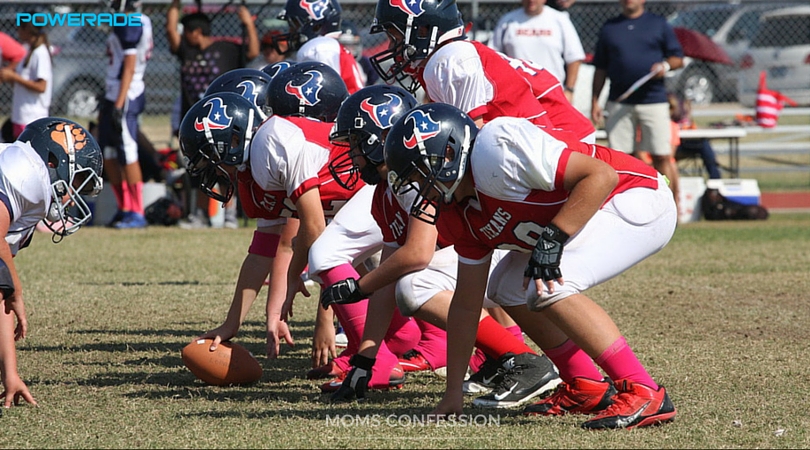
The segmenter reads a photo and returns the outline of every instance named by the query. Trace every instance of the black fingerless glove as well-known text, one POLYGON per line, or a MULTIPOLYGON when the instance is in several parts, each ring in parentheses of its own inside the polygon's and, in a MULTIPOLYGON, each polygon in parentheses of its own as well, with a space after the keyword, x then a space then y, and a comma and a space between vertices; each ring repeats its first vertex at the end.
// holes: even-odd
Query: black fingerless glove
POLYGON ((564 245, 569 238, 569 236, 555 225, 550 223, 545 227, 532 252, 527 267, 524 272, 525 277, 547 281, 555 280, 563 277, 559 268, 564 245))
POLYGON ((361 291, 359 285, 359 280, 352 278, 339 281, 324 289, 320 298, 321 304, 325 310, 332 304, 349 304, 358 302, 369 297, 368 295, 361 291))

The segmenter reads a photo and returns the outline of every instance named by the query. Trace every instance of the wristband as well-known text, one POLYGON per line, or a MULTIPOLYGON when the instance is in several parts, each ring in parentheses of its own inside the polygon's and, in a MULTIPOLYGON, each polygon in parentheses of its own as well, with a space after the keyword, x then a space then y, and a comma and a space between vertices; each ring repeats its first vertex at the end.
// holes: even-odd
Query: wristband
POLYGON ((247 253, 270 258, 274 258, 280 241, 280 234, 265 233, 256 230, 253 235, 253 239, 247 253))
POLYGON ((564 89, 567 92, 574 93, 574 88, 572 87, 565 86, 564 89))
POLYGON ((549 238, 563 245, 566 243, 570 236, 555 225, 553 223, 549 223, 544 229, 544 233, 547 233, 549 238))
POLYGON ((669 72, 671 68, 670 64, 666 61, 662 61, 662 65, 664 68, 664 73, 669 72))

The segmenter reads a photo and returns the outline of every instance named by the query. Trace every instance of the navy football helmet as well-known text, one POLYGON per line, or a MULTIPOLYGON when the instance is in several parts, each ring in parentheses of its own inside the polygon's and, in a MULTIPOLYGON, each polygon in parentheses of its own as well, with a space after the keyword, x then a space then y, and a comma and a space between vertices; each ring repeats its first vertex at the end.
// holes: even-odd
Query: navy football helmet
POLYGON ((280 72, 271 82, 267 93, 266 104, 269 108, 269 113, 282 116, 303 116, 320 120, 326 122, 333 122, 341 104, 348 96, 348 92, 344 82, 340 76, 335 70, 323 63, 307 61, 298 63, 291 67, 280 72))
POLYGON ((200 178, 200 188, 211 198, 226 203, 234 193, 235 180, 222 166, 239 166, 247 161, 250 145, 255 129, 261 124, 260 113, 250 101, 238 94, 231 92, 222 92, 205 97, 192 106, 182 120, 179 131, 180 148, 186 158, 189 174, 200 178), (215 189, 219 185, 219 192, 215 189))
POLYGON ((297 62, 287 61, 282 61, 270 64, 263 67, 261 71, 268 75, 272 79, 282 71, 295 65, 297 62))
POLYGON ((343 187, 350 190, 356 185, 359 176, 365 183, 374 185, 381 181, 377 167, 384 162, 383 145, 384 135, 397 120, 418 105, 416 98, 400 87, 384 85, 374 85, 362 89, 348 97, 340 107, 330 139, 332 143, 349 147, 347 151, 330 162, 330 171, 334 179, 343 187), (365 159, 365 167, 359 171, 353 161, 352 154, 365 159))
POLYGON ((204 93, 204 97, 217 93, 228 92, 237 93, 252 102, 263 119, 267 117, 265 104, 266 92, 272 77, 261 70, 249 68, 239 68, 227 72, 214 79, 204 93))
POLYGON ((406 83, 407 77, 415 75, 418 64, 432 53, 438 45, 447 41, 464 38, 464 25, 455 0, 378 0, 375 17, 370 30, 371 34, 386 32, 390 43, 389 48, 370 57, 373 67, 387 83, 396 80, 412 93, 418 88, 417 82, 406 83))
POLYGON ((280 35, 275 39, 288 42, 288 52, 299 49, 305 42, 318 36, 323 36, 331 33, 340 32, 342 10, 337 0, 287 0, 284 10, 278 15, 279 19, 288 21, 289 33, 280 35))
POLYGON ((97 196, 102 189, 103 159, 101 149, 92 135, 78 123, 67 119, 52 117, 46 117, 28 124, 17 140, 29 144, 40 156, 48 167, 51 185, 52 201, 48 209, 46 225, 53 231, 55 242, 75 232, 92 219, 92 212, 82 196, 97 196))
POLYGON ((437 191, 442 202, 451 203, 454 193, 469 167, 469 158, 478 129, 475 123, 466 113, 451 105, 438 103, 432 103, 414 108, 392 126, 384 144, 385 161, 389 171, 388 178, 389 184, 396 194, 419 187, 419 194, 414 201, 410 214, 418 219, 434 225, 438 217, 440 202, 435 200, 436 196, 433 191, 437 191), (445 183, 452 183, 449 187, 445 183))

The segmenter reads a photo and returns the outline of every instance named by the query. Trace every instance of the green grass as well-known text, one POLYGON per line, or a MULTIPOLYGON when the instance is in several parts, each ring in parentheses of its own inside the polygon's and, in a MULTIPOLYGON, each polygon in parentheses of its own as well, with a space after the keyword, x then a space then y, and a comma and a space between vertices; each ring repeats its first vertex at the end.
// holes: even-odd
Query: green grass
MULTIPOLYGON (((187 231, 173 228, 121 231, 87 227, 56 246, 43 234, 17 257, 29 312, 30 336, 17 346, 21 373, 41 406, 5 409, 0 429, 3 446, 33 448, 123 448, 387 447, 748 448, 794 448, 810 446, 808 341, 810 334, 807 294, 810 289, 810 215, 777 214, 762 222, 698 222, 680 226, 669 246, 627 273, 593 290, 591 296, 607 309, 653 376, 668 388, 679 413, 675 423, 657 428, 615 432, 585 432, 578 427, 582 417, 529 418, 512 411, 477 410, 468 405, 467 413, 497 416, 493 426, 407 426, 409 416, 427 414, 440 398, 443 382, 429 373, 412 376, 400 392, 373 392, 369 401, 359 405, 330 405, 313 382, 305 379, 316 302, 299 298, 292 328, 297 343, 274 362, 258 356, 265 369, 261 382, 243 387, 210 387, 195 379, 181 362, 180 349, 199 333, 217 326, 224 318, 241 261, 251 237, 251 229, 187 231), (341 426, 326 419, 341 416, 341 426), (371 423, 359 424, 367 414, 371 423)), ((264 355, 263 308, 254 307, 237 340, 257 355, 264 355)))

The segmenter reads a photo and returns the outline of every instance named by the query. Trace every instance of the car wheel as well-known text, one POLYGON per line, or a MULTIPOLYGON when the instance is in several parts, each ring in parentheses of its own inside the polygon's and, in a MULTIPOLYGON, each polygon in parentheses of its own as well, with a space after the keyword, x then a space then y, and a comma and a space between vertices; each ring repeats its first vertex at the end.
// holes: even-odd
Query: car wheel
POLYGON ((67 116, 85 118, 91 118, 96 116, 99 104, 99 97, 101 90, 99 85, 82 81, 71 84, 63 95, 60 104, 60 108, 67 116))
POLYGON ((716 93, 716 79, 713 73, 704 67, 691 67, 683 74, 681 91, 686 99, 688 99, 695 105, 707 105, 713 102, 717 96, 716 93))

